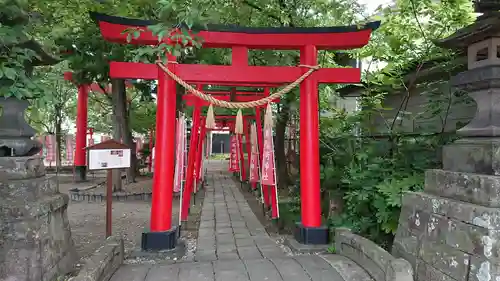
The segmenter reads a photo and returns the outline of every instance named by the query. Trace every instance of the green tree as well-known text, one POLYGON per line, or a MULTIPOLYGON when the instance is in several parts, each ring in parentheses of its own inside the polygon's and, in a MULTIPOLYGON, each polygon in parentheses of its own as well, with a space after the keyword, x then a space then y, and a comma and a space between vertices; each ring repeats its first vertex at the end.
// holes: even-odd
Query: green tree
MULTIPOLYGON (((470 1, 432 1, 396 0, 393 6, 379 9, 379 17, 383 23, 380 29, 375 32, 369 45, 358 52, 360 56, 368 59, 368 65, 372 66, 378 63, 387 64, 381 69, 370 68, 364 75, 365 88, 360 99, 362 111, 356 114, 348 114, 339 110, 333 110, 333 117, 322 119, 322 175, 325 188, 339 192, 343 199, 343 210, 330 218, 333 225, 347 226, 387 247, 392 243, 393 233, 397 230, 402 194, 407 191, 422 189, 424 182, 424 170, 431 168, 438 168, 441 164, 434 151, 454 138, 443 131, 437 135, 405 135, 398 130, 402 118, 415 118, 408 110, 408 101, 413 96, 422 94, 422 89, 435 93, 427 108, 433 108, 432 117, 449 108, 450 102, 456 102, 456 95, 450 88, 448 80, 457 67, 453 60, 458 54, 437 47, 433 42, 447 36, 471 22, 472 18, 470 1), (386 122, 387 133, 383 140, 375 139, 370 136, 378 132, 371 126, 370 119, 383 116, 388 109, 383 105, 387 96, 399 92, 404 98, 396 110, 396 115, 386 122), (431 67, 438 67, 442 69, 443 76, 431 79, 426 73, 431 67), (361 137, 353 135, 356 129, 361 137)), ((445 112, 445 120, 449 112, 445 112)))
POLYGON ((30 106, 27 114, 27 118, 30 123, 39 133, 54 134, 56 137, 56 165, 60 165, 61 161, 62 136, 68 132, 67 124, 72 123, 75 119, 70 117, 72 109, 75 103, 77 93, 75 87, 62 79, 63 71, 60 70, 65 64, 60 65, 43 67, 38 68, 33 75, 37 82, 37 86, 41 91, 41 98, 30 99, 30 106))

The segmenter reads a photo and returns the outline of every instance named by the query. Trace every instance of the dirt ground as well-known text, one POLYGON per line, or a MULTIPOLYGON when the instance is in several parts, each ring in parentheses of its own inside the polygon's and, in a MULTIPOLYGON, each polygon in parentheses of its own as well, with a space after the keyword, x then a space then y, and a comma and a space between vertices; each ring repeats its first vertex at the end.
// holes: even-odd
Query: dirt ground
MULTIPOLYGON (((68 216, 70 223, 74 242, 78 253, 80 257, 86 257, 94 252, 105 239, 105 203, 70 202, 68 208, 68 216)), ((142 232, 148 227, 150 218, 150 202, 136 201, 114 201, 112 215, 113 235, 117 234, 122 236, 124 240, 126 252, 128 253, 132 250, 140 249, 141 237, 142 232)), ((93 185, 103 180, 97 177, 90 182, 73 184, 67 177, 61 176, 59 188, 61 193, 67 193, 70 188, 93 185)), ((174 211, 172 216, 175 223, 178 219, 179 199, 174 197, 173 207, 174 211)), ((152 185, 152 180, 143 178, 144 179, 134 184, 141 189, 145 188, 144 185, 152 185)))

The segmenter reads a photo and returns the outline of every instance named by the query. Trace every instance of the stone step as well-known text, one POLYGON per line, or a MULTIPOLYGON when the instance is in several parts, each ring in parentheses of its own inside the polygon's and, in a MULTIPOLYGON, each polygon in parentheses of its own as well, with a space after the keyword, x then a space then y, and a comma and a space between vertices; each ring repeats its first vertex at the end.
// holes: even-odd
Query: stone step
POLYGON ((476 204, 487 207, 500 207, 500 176, 480 174, 448 171, 437 169, 432 169, 425 172, 425 192, 445 197, 476 204))
POLYGON ((322 255, 321 257, 327 261, 342 277, 345 281, 374 281, 363 268, 351 260, 345 257, 338 255, 322 255))

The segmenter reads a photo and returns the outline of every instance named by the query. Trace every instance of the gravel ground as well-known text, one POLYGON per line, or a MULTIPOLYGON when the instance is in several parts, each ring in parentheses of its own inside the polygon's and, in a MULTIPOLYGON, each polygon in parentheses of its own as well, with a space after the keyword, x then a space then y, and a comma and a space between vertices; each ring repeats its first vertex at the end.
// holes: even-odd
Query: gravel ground
MULTIPOLYGON (((86 257, 94 252, 105 239, 105 219, 106 215, 105 208, 105 203, 69 202, 68 215, 71 227, 73 239, 78 253, 80 257, 86 257)), ((127 253, 140 248, 141 239, 141 235, 145 228, 149 225, 150 215, 150 203, 139 201, 128 201, 122 202, 118 201, 114 201, 112 215, 113 235, 120 235, 124 238, 125 249, 127 253)), ((178 212, 179 204, 178 199, 174 199, 173 210, 174 208, 173 219, 175 223, 178 219, 178 212)), ((60 184, 60 191, 63 193, 69 189, 72 184, 60 184)), ((145 180, 134 184, 135 186, 142 185, 151 185, 151 180, 145 180)))

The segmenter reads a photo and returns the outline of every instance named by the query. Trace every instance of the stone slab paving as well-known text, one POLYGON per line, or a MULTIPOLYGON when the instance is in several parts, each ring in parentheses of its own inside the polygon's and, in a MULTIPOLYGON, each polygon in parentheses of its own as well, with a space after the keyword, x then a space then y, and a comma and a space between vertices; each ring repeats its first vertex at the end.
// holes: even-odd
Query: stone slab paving
POLYGON ((122 265, 114 275, 110 281, 238 281, 313 281, 317 280, 340 281, 345 281, 333 267, 324 259, 316 255, 298 256, 287 256, 270 236, 254 214, 236 185, 228 173, 224 172, 227 168, 227 162, 215 161, 208 165, 207 180, 214 181, 207 188, 203 205, 196 252, 194 261, 174 264, 158 264, 122 265))

